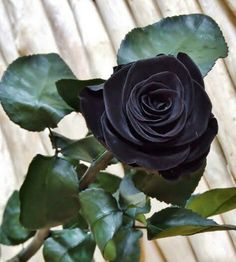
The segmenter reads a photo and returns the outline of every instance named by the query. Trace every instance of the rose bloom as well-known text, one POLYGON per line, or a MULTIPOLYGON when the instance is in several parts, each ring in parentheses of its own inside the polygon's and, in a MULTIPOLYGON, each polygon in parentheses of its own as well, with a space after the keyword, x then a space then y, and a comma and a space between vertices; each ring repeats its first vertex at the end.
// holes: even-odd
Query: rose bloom
POLYGON ((211 112, 212 106, 208 96, 204 89, 204 84, 202 76, 198 68, 188 55, 184 53, 178 53, 177 58, 171 55, 159 55, 153 58, 141 60, 116 67, 113 74, 103 85, 84 88, 80 94, 81 111, 84 116, 88 126, 98 140, 102 142, 108 150, 112 152, 117 159, 129 165, 140 167, 153 171, 157 171, 166 177, 173 178, 197 170, 205 159, 209 151, 211 142, 217 133, 218 128, 216 120, 211 112))

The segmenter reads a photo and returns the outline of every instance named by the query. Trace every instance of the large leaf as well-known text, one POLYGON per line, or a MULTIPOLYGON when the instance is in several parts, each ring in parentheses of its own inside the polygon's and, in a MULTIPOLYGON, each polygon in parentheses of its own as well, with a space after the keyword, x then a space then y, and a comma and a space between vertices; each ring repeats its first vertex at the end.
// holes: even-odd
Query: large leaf
POLYGON ((208 16, 201 14, 192 14, 190 15, 183 15, 165 18, 158 22, 142 28, 136 28, 127 34, 124 40, 122 42, 117 57, 118 64, 124 64, 138 60, 153 57, 159 54, 171 54, 175 55, 179 52, 187 53, 199 67, 203 76, 211 69, 217 59, 221 57, 227 57, 228 49, 221 31, 219 27, 213 19, 208 16))
POLYGON ((12 195, 10 197, 6 205, 3 216, 2 223, 0 227, 0 243, 6 245, 17 245, 24 242, 29 239, 29 238, 35 234, 35 231, 32 231, 28 230, 22 226, 19 220, 20 214, 20 208, 19 193, 18 191, 14 191, 12 195))
POLYGON ((120 229, 116 234, 113 239, 115 247, 116 247, 116 258, 111 261, 116 262, 139 262, 140 260, 140 251, 139 240, 142 236, 142 232, 140 231, 129 228, 120 228, 120 229))
POLYGON ((31 131, 41 131, 48 127, 56 127, 58 122, 68 113, 72 112, 72 108, 67 105, 59 95, 56 88, 55 82, 62 78, 74 78, 73 73, 60 57, 56 54, 44 54, 40 55, 34 55, 19 58, 10 64, 3 76, 0 86, 0 99, 4 109, 12 121, 20 125, 21 127, 31 131))
POLYGON ((201 177, 202 177, 205 167, 206 163, 204 162, 200 168, 195 172, 189 174, 185 174, 174 180, 168 180, 157 174, 147 173, 143 171, 136 171, 134 175, 133 179, 135 183, 136 187, 149 196, 154 197, 161 201, 168 203, 179 205, 185 205, 186 201, 191 195, 194 190, 197 186, 201 177))
POLYGON ((148 219, 147 229, 148 231, 148 239, 162 238, 180 235, 185 236, 206 232, 224 230, 236 230, 236 226, 230 225, 220 225, 212 220, 201 217, 199 214, 195 213, 190 210, 182 208, 174 207, 170 207, 165 209, 164 209, 159 212, 155 213, 152 217, 148 219))
POLYGON ((102 79, 99 79, 83 80, 69 79, 60 79, 56 84, 58 92, 60 95, 68 105, 70 105, 74 110, 79 112, 80 110, 80 105, 79 94, 82 89, 88 86, 95 86, 100 85, 106 81, 102 79))
POLYGON ((63 147, 61 151, 64 156, 67 156, 74 159, 81 160, 88 162, 92 162, 100 155, 105 152, 106 149, 102 146, 95 137, 91 135, 84 138, 76 141, 72 143, 65 147, 63 147))
POLYGON ((116 252, 114 250, 114 246, 111 241, 113 237, 122 224, 122 213, 119 209, 116 201, 114 197, 110 194, 101 189, 88 189, 83 191, 79 194, 80 202, 82 211, 84 216, 87 220, 90 226, 94 236, 97 244, 103 254, 107 260, 113 259, 116 252), (112 252, 109 251, 112 249, 112 252))
POLYGON ((236 188, 222 188, 218 189, 214 189, 198 195, 192 196, 189 200, 186 205, 186 208, 190 209, 195 212, 203 216, 203 217, 207 217, 223 213, 231 210, 236 208, 236 188))
POLYGON ((95 243, 91 234, 92 233, 87 233, 77 228, 75 229, 65 229, 60 231, 56 231, 52 232, 51 236, 45 241, 43 251, 44 258, 46 262, 70 262, 75 261, 88 262, 92 261, 93 255, 95 248, 95 243))
POLYGON ((37 155, 30 164, 25 180, 20 190, 21 213, 20 218, 21 221, 24 226, 30 229, 36 229, 46 227, 50 227, 62 224, 77 214, 78 210, 78 188, 79 188, 77 175, 73 166, 65 160, 55 156, 53 157, 48 157, 40 155, 37 155))

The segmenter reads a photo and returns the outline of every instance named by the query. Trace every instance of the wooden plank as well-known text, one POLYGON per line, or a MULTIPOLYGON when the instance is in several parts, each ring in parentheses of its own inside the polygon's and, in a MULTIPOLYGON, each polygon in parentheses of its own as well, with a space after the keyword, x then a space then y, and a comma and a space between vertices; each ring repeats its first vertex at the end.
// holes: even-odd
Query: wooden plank
POLYGON ((229 53, 228 57, 224 59, 225 61, 231 77, 233 80, 235 86, 236 84, 236 51, 235 53, 236 47, 236 36, 235 19, 229 11, 225 5, 223 0, 199 0, 199 2, 204 13, 212 17, 219 25, 224 35, 229 48, 229 53))
POLYGON ((143 1, 144 0, 127 0, 127 2, 134 18, 137 26, 138 26, 142 27, 156 22, 161 19, 161 14, 159 10, 155 4, 152 0, 145 0, 145 5, 143 1))
POLYGON ((117 51, 120 45, 121 41, 129 31, 135 27, 134 19, 131 16, 129 10, 127 6, 123 0, 96 0, 96 2, 97 6, 105 25, 108 32, 111 40, 114 46, 116 51, 117 51))
POLYGON ((15 42, 13 36, 12 30, 9 21, 8 16, 7 14, 2 0, 0 0, 0 44, 0 48, 3 55, 4 60, 8 63, 10 63, 15 59, 18 57, 18 53, 16 49, 15 42))
POLYGON ((73 14, 67 1, 68 0, 56 0, 58 1, 50 0, 42 0, 45 9, 49 20, 53 29, 54 35, 61 54, 62 56, 72 69, 77 76, 81 78, 88 78, 90 75, 90 71, 89 64, 87 58, 76 24, 74 20, 73 14))
POLYGON ((91 77, 96 77, 107 78, 111 75, 113 66, 116 64, 116 60, 115 53, 103 24, 100 16, 93 1, 89 0, 70 0, 69 2, 79 29, 84 46, 88 55, 91 67, 91 77), (89 22, 87 21, 89 16, 89 22))
POLYGON ((4 0, 4 4, 6 8, 14 35, 15 41, 19 54, 22 55, 34 54, 38 52, 39 49, 42 53, 57 52, 57 47, 55 42, 48 22, 45 16, 40 0, 33 0, 35 1, 27 0, 12 0, 10 1, 4 0))

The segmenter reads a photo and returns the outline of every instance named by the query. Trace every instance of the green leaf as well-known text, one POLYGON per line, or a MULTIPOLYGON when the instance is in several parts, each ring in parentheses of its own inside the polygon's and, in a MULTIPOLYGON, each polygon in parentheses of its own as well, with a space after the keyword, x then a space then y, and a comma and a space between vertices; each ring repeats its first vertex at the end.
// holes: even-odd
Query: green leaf
POLYGON ((95 243, 91 234, 92 233, 87 233, 77 228, 75 229, 67 229, 60 231, 53 231, 50 237, 45 241, 43 251, 44 258, 46 262, 68 262, 75 261, 88 262, 92 261, 93 255, 95 248, 95 243))
POLYGON ((228 49, 221 31, 219 27, 213 19, 208 16, 201 14, 191 14, 189 15, 183 15, 164 18, 160 21, 151 25, 141 28, 136 28, 127 34, 125 38, 122 42, 117 57, 118 64, 124 64, 142 59, 153 57, 159 54, 170 54, 175 55, 179 52, 183 52, 189 55, 199 67, 203 76, 205 76, 210 70, 218 58, 227 57, 228 49))
POLYGON ((106 150, 98 141, 94 136, 88 136, 84 138, 79 140, 78 140, 71 144, 65 147, 63 147, 61 152, 63 155, 74 159, 81 160, 85 161, 90 163, 100 155, 106 151, 106 150))
POLYGON ((143 192, 149 196, 157 198, 158 200, 177 205, 184 205, 191 195, 197 186, 203 174, 206 165, 205 161, 200 168, 196 171, 190 174, 185 174, 174 180, 168 180, 157 174, 147 173, 139 170, 135 172, 133 179, 136 187, 143 192))
POLYGON ((216 189, 210 190, 202 194, 195 195, 190 198, 186 205, 186 208, 190 209, 204 217, 207 217, 223 213, 231 210, 236 208, 236 188, 219 188, 221 189, 216 189))
POLYGON ((206 232, 224 230, 236 230, 236 226, 230 225, 218 225, 215 221, 201 217, 199 214, 195 213, 190 210, 182 208, 174 207, 170 207, 165 209, 164 209, 159 212, 155 213, 152 217, 148 219, 147 229, 148 231, 148 239, 162 238, 180 235, 185 236, 206 232))
POLYGON ((73 229, 75 228, 86 229, 84 230, 88 229, 88 225, 86 221, 82 215, 81 212, 78 212, 75 216, 63 225, 63 229, 73 229))
POLYGON ((150 210, 150 201, 148 197, 142 192, 136 188, 132 179, 132 176, 126 174, 121 183, 119 189, 119 201, 122 208, 129 217, 136 218, 139 214, 148 213, 150 210))
POLYGON ((104 256, 104 251, 106 251, 106 259, 110 260, 113 256, 114 250, 110 253, 111 245, 113 245, 109 242, 120 227, 122 223, 122 213, 119 209, 116 201, 114 197, 110 194, 101 189, 88 189, 81 192, 79 196, 82 212, 84 216, 87 220, 90 226, 96 241, 96 242, 102 253, 104 256), (105 250, 108 243, 107 249, 109 250, 105 250), (111 257, 108 256, 111 255, 111 257))
POLYGON ((59 95, 56 88, 55 82, 62 78, 75 78, 72 72, 58 54, 42 54, 40 55, 36 55, 21 57, 10 64, 3 76, 0 86, 0 99, 3 107, 10 119, 21 127, 31 131, 41 131, 48 127, 56 127, 58 122, 67 114, 73 112, 72 108, 67 105, 59 95))
POLYGON ((142 192, 135 187, 131 177, 126 175, 122 180, 119 190, 120 192, 120 198, 123 204, 127 207, 139 207, 141 208, 145 206, 147 200, 147 196, 142 192))
POLYGON ((142 236, 142 232, 138 230, 136 230, 129 228, 121 228, 115 235, 113 239, 114 245, 116 248, 116 259, 112 260, 114 262, 121 262, 119 261, 126 262, 139 262, 140 260, 140 251, 139 240, 142 236))
POLYGON ((78 199, 78 188, 79 188, 77 175, 73 166, 65 160, 58 157, 48 157, 40 155, 37 155, 30 164, 25 180, 20 190, 21 213, 20 220, 25 227, 31 229, 39 229, 39 228, 56 226, 62 224, 70 219, 77 214, 79 206, 78 199))
POLYGON ((17 245, 23 243, 35 234, 35 231, 32 231, 28 230, 22 226, 19 220, 20 214, 20 206, 19 193, 18 191, 14 191, 8 200, 4 212, 1 226, 0 227, 0 243, 6 245, 17 245))
POLYGON ((52 131, 51 131, 49 135, 50 140, 53 148, 62 149, 75 142, 77 141, 75 140, 73 140, 66 137, 56 132, 52 131))
POLYGON ((82 89, 88 86, 97 86, 102 84, 106 81, 102 79, 100 79, 82 80, 72 79, 60 79, 56 84, 59 95, 63 98, 64 101, 74 109, 79 112, 80 110, 80 105, 79 94, 82 89))
POLYGON ((90 184, 90 187, 96 188, 100 188, 112 194, 113 194, 117 191, 122 180, 121 178, 115 175, 105 172, 99 172, 101 173, 97 174, 96 179, 94 183, 90 184))

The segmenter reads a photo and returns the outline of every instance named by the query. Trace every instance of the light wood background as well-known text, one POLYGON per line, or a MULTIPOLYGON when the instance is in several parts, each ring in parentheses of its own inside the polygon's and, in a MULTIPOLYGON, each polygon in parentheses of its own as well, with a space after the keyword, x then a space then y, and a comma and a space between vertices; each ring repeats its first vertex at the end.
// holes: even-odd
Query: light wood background
MULTIPOLYGON (((213 69, 206 78, 206 87, 213 104, 213 109, 219 123, 219 133, 212 146, 205 174, 196 191, 202 192, 211 188, 235 186, 236 170, 236 40, 236 0, 122 0, 0 0, 0 76, 9 64, 19 56, 37 53, 58 52, 81 80, 93 77, 108 78, 116 61, 115 54, 126 33, 136 26, 145 26, 167 16, 192 13, 204 13, 213 17, 219 24, 229 46, 229 55, 226 59, 218 61, 213 69)), ((12 191, 20 186, 31 160, 36 153, 51 154, 50 142, 49 144, 47 132, 38 133, 28 132, 21 129, 10 121, 0 107, 0 217, 7 200, 12 191)), ((142 243, 142 262, 160 262, 164 261, 173 262, 231 262, 236 261, 236 232, 218 232, 202 234, 189 237, 176 237, 149 242, 145 240, 142 243)), ((72 138, 79 138, 84 136, 86 132, 86 126, 81 114, 70 114, 59 125, 59 131, 72 138)), ((0 259, 4 261, 15 254, 22 246, 10 247, 0 246, 0 259)), ((214 218, 220 223, 227 223, 236 224, 236 212, 232 211, 214 218)), ((156 210, 162 208, 164 204, 153 201, 156 210)), ((37 255, 30 261, 43 261, 42 255, 37 255)), ((96 254, 96 262, 103 261, 97 249, 96 254)), ((121 168, 113 167, 114 172, 121 173, 121 168)))

